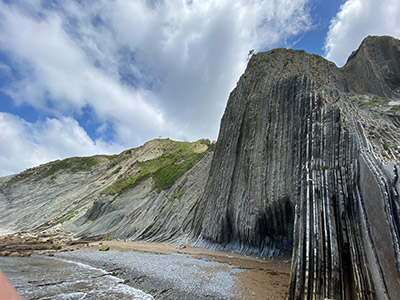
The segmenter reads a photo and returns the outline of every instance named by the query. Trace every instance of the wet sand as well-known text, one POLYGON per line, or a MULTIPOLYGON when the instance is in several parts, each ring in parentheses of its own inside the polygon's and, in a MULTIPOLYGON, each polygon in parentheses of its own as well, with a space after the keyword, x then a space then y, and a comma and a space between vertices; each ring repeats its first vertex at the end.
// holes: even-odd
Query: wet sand
MULTIPOLYGON (((290 256, 279 258, 269 259, 251 255, 244 255, 223 251, 218 251, 184 245, 184 247, 180 247, 174 244, 168 243, 125 242, 121 241, 102 241, 100 242, 94 242, 87 245, 80 245, 74 247, 87 247, 96 250, 103 246, 108 246, 111 250, 122 251, 120 252, 134 251, 157 254, 182 253, 198 259, 209 261, 213 261, 230 265, 243 271, 237 274, 237 286, 238 292, 242 295, 239 299, 286 299, 290 276, 290 256)), ((210 267, 209 273, 218 271, 210 267)))

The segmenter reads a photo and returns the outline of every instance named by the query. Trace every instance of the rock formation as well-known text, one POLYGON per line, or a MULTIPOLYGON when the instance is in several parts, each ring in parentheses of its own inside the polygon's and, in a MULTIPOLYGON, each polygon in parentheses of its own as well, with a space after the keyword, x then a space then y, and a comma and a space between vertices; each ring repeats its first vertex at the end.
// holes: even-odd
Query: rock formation
POLYGON ((192 207, 202 194, 208 173, 214 146, 207 139, 192 143, 175 142, 168 139, 151 141, 138 148, 127 150, 116 156, 99 156, 67 159, 62 161, 57 161, 27 170, 17 175, 0 178, 0 229, 7 232, 41 230, 61 224, 70 231, 83 238, 107 237, 129 239, 140 239, 152 241, 183 239, 190 228, 192 207))
POLYGON ((290 299, 400 299, 399 202, 398 164, 400 147, 399 111, 400 41, 389 37, 368 37, 341 70, 321 57, 300 51, 278 49, 254 55, 229 100, 221 123, 220 132, 203 198, 198 204, 195 231, 200 237, 199 244, 217 243, 242 251, 259 251, 263 253, 276 253, 293 247, 290 299))
POLYGON ((45 229, 60 224, 82 238, 105 237, 154 241, 190 240, 198 245, 266 255, 275 255, 292 251, 292 271, 289 299, 400 299, 400 201, 399 197, 400 129, 400 41, 390 37, 367 37, 342 69, 319 56, 293 50, 279 49, 253 55, 246 70, 229 98, 215 149, 209 142, 181 143, 168 140, 154 140, 136 149, 127 150, 116 156, 98 156, 90 158, 74 158, 44 165, 13 176, 0 178, 0 228, 16 231, 45 229))

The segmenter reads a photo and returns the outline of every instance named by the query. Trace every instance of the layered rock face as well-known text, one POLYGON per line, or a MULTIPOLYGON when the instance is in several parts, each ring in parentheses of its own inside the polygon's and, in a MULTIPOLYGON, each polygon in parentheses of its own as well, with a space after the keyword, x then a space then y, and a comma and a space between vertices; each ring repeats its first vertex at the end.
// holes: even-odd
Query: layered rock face
POLYGON ((399 56, 384 54, 399 53, 400 42, 392 38, 368 37, 343 69, 339 69, 332 63, 318 56, 299 51, 279 49, 253 56, 244 75, 231 95, 221 123, 220 133, 203 198, 198 207, 195 231, 200 237, 199 244, 214 243, 244 251, 258 251, 264 253, 274 253, 287 250, 293 245, 293 251, 290 299, 400 299, 399 266, 399 193, 398 172, 400 136, 397 98, 399 56), (388 105, 389 101, 376 96, 390 96, 394 106, 388 105), (370 80, 382 84, 370 86, 370 80))
POLYGON ((192 222, 192 209, 202 194, 207 178, 213 151, 209 141, 200 141, 192 143, 176 142, 166 139, 150 141, 138 148, 127 150, 118 155, 75 158, 57 161, 27 170, 17 175, 0 178, 0 234, 7 232, 38 231, 57 226, 72 232, 78 237, 87 238, 101 238, 105 237, 157 241, 184 239, 189 233, 192 222))
POLYGON ((398 40, 388 36, 383 36, 378 39, 374 37, 369 37, 365 39, 359 49, 352 53, 343 69, 347 79, 349 91, 361 94, 369 93, 386 98, 400 98, 400 52, 398 40))

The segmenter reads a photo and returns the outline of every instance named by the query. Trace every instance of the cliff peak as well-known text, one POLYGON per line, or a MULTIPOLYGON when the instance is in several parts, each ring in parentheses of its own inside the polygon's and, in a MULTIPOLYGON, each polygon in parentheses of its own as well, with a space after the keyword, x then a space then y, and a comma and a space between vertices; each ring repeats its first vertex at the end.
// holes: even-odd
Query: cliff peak
POLYGON ((400 40, 394 38, 389 36, 367 36, 363 41, 358 49, 351 54, 346 64, 342 69, 345 74, 348 84, 348 91, 359 94, 373 94, 381 97, 395 99, 400 99, 400 40))

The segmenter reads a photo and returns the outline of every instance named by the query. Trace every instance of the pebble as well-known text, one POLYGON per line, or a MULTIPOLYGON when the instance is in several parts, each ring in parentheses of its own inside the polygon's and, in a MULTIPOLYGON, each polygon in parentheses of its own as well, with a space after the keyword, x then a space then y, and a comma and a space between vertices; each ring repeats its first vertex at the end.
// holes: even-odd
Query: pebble
POLYGON ((235 291, 236 285, 236 274, 242 271, 227 264, 202 260, 194 258, 188 255, 175 253, 165 254, 158 254, 144 253, 132 251, 126 252, 120 252, 111 250, 106 252, 95 251, 88 249, 80 249, 73 252, 63 253, 57 253, 56 256, 66 259, 78 261, 95 266, 104 263, 104 261, 111 262, 116 266, 135 273, 154 278, 158 280, 171 284, 177 289, 202 297, 212 296, 215 299, 230 299, 238 297, 237 291, 235 291))

